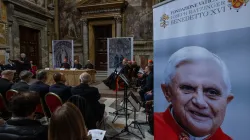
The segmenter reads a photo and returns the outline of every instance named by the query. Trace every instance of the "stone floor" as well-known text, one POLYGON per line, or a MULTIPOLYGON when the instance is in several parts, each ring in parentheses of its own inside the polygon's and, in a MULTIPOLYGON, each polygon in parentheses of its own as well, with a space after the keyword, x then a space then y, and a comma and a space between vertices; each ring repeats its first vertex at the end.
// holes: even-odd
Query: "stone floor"
MULTIPOLYGON (((97 88, 98 88, 100 93, 102 97, 100 100, 100 102, 105 104, 106 105, 105 110, 106 119, 106 123, 105 127, 107 132, 106 131, 106 136, 109 140, 110 139, 117 134, 121 132, 124 128, 126 124, 126 122, 125 115, 119 116, 117 120, 113 123, 112 122, 115 116, 113 113, 116 109, 116 92, 112 90, 109 89, 104 83, 100 82, 97 82, 91 85, 97 88)), ((154 137, 146 131, 150 130, 148 125, 140 125, 142 132, 145 137, 143 140, 152 140, 155 138, 154 137)), ((140 139, 135 136, 131 135, 125 135, 128 133, 123 133, 117 137, 113 138, 113 140, 135 140, 140 139)), ((127 112, 129 113, 127 124, 129 125, 133 120, 134 122, 134 114, 133 107, 129 102, 128 104, 128 109, 131 109, 127 112)), ((124 91, 118 91, 117 94, 118 94, 117 107, 118 110, 122 108, 123 104, 123 99, 124 91)), ((141 108, 140 112, 136 112, 136 121, 141 122, 145 122, 146 120, 146 114, 142 112, 143 108, 141 108)), ((134 125, 132 125, 133 127, 129 127, 129 131, 132 132, 138 136, 142 138, 142 134, 141 136, 139 129, 134 129, 134 125)), ((138 97, 139 99, 139 95, 138 92, 133 91, 134 95, 138 97)), ((124 111, 119 112, 124 114, 124 111)), ((130 92, 130 90, 127 91, 130 92)))
MULTIPOLYGON (((101 97, 100 102, 105 104, 106 105, 105 112, 105 130, 107 131, 105 136, 109 139, 110 139, 117 134, 121 132, 121 130, 123 130, 126 124, 125 117, 125 115, 119 116, 117 120, 113 123, 112 122, 115 116, 112 112, 116 111, 116 102, 115 98, 102 98, 101 97)), ((149 128, 149 126, 147 125, 139 125, 142 132, 145 137, 143 140, 152 140, 155 138, 147 132, 149 128)), ((122 133, 122 134, 112 139, 115 140, 135 140, 140 139, 133 135, 127 135, 127 131, 126 133, 122 133)), ((133 108, 131 104, 128 104, 128 114, 130 114, 128 117, 127 125, 130 125, 133 120, 134 122, 134 113, 133 108)), ((146 118, 146 114, 141 111, 145 109, 143 109, 141 108, 140 112, 136 112, 136 120, 139 122, 145 122, 146 118)), ((142 138, 143 137, 139 130, 137 129, 133 129, 134 125, 131 126, 133 127, 129 127, 129 131, 142 138)), ((117 103, 119 107, 118 106, 118 110, 122 108, 123 104, 122 99, 120 98, 118 98, 117 103)), ((123 111, 119 112, 121 113, 125 112, 123 111)))

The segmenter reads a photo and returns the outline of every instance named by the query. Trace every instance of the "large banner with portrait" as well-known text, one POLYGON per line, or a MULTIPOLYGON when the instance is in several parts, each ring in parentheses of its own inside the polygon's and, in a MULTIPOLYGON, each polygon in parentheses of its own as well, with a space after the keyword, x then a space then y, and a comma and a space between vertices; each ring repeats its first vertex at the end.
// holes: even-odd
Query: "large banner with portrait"
POLYGON ((107 41, 107 47, 108 53, 107 57, 108 63, 108 75, 110 75, 116 69, 119 71, 121 68, 122 64, 122 60, 125 58, 129 60, 133 60, 133 38, 131 37, 120 37, 118 38, 108 38, 107 41))
POLYGON ((230 139, 228 136, 235 140, 248 139, 250 130, 250 108, 250 96, 249 92, 250 78, 250 41, 250 4, 249 0, 175 0, 171 1, 167 1, 155 6, 153 10, 154 34, 154 103, 155 119, 155 140, 166 137, 175 135, 184 138, 188 136, 191 140, 194 136, 201 139, 230 139), (159 128, 180 129, 177 131, 168 131, 162 132, 159 128), (158 124, 165 117, 167 124, 158 124), (165 112, 162 118, 159 112, 165 112))
POLYGON ((66 63, 70 64, 70 65, 72 68, 74 64, 73 60, 74 62, 74 47, 73 40, 53 40, 52 43, 53 66, 55 68, 60 68, 62 63, 63 63, 67 62, 66 63))

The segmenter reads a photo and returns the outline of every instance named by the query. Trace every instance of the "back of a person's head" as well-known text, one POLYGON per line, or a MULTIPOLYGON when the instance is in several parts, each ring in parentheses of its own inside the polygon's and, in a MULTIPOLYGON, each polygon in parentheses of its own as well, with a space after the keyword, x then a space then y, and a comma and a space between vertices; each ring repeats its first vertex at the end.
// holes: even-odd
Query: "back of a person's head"
POLYGON ((53 76, 53 78, 56 83, 61 82, 62 76, 62 74, 58 72, 59 73, 55 73, 53 76))
POLYGON ((11 98, 10 106, 12 113, 13 117, 27 117, 32 115, 35 111, 37 105, 39 104, 40 100, 39 95, 37 93, 33 92, 23 92, 23 93, 13 96, 12 100, 11 98))
POLYGON ((14 72, 10 70, 5 70, 1 72, 1 74, 3 78, 7 78, 9 80, 13 80, 14 74, 14 72))
POLYGON ((87 131, 83 117, 80 111, 74 104, 67 102, 58 108, 56 110, 52 115, 50 120, 49 131, 49 140, 89 140, 92 138, 89 136, 87 136, 87 131))
POLYGON ((42 70, 38 72, 37 76, 37 80, 45 80, 47 77, 47 72, 44 70, 42 70))
POLYGON ((80 82, 84 84, 88 84, 91 80, 91 77, 89 73, 85 72, 83 73, 79 76, 80 82))
POLYGON ((19 76, 21 80, 25 80, 32 77, 33 74, 29 71, 25 70, 23 71, 21 71, 19 75, 19 76))

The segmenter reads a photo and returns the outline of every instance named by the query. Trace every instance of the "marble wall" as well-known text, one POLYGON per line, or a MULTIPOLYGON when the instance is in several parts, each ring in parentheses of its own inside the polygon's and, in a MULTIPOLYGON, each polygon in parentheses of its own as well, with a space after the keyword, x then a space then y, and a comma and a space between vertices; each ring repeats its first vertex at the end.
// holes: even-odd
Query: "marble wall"
POLYGON ((153 20, 152 5, 152 0, 127 0, 129 4, 126 11, 125 12, 125 27, 124 31, 125 36, 133 36, 134 38, 134 40, 152 40, 153 34, 153 20))
POLYGON ((60 0, 59 3, 59 25, 60 39, 65 40, 69 40, 67 39, 74 40, 74 44, 82 44, 82 34, 80 18, 80 13, 77 9, 76 5, 80 0, 60 0))
POLYGON ((45 7, 45 0, 25 0, 36 5, 40 7, 46 8, 45 7))

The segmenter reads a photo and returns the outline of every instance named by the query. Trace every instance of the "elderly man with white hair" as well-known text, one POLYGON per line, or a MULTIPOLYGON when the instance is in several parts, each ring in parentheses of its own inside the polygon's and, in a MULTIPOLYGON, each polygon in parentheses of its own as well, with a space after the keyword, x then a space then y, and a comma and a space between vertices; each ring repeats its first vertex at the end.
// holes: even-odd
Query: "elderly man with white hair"
POLYGON ((172 54, 167 63, 164 75, 164 81, 161 85, 162 90, 166 99, 170 104, 165 112, 157 113, 154 114, 155 132, 155 139, 180 140, 231 140, 232 138, 225 134, 220 127, 224 119, 226 111, 227 105, 231 102, 234 97, 230 92, 231 90, 231 85, 227 68, 224 62, 216 55, 201 47, 193 46, 189 47, 185 47, 172 54))
POLYGON ((87 120, 91 120, 91 122, 85 122, 88 123, 88 129, 96 129, 96 122, 100 121, 102 118, 104 113, 105 107, 105 105, 99 103, 99 100, 101 96, 98 89, 94 87, 89 86, 89 84, 91 80, 91 75, 86 72, 85 72, 81 74, 79 78, 81 83, 77 86, 73 88, 72 89, 71 91, 72 95, 78 95, 82 97, 86 100, 87 104, 87 108, 88 108, 86 112, 88 117, 87 120))

